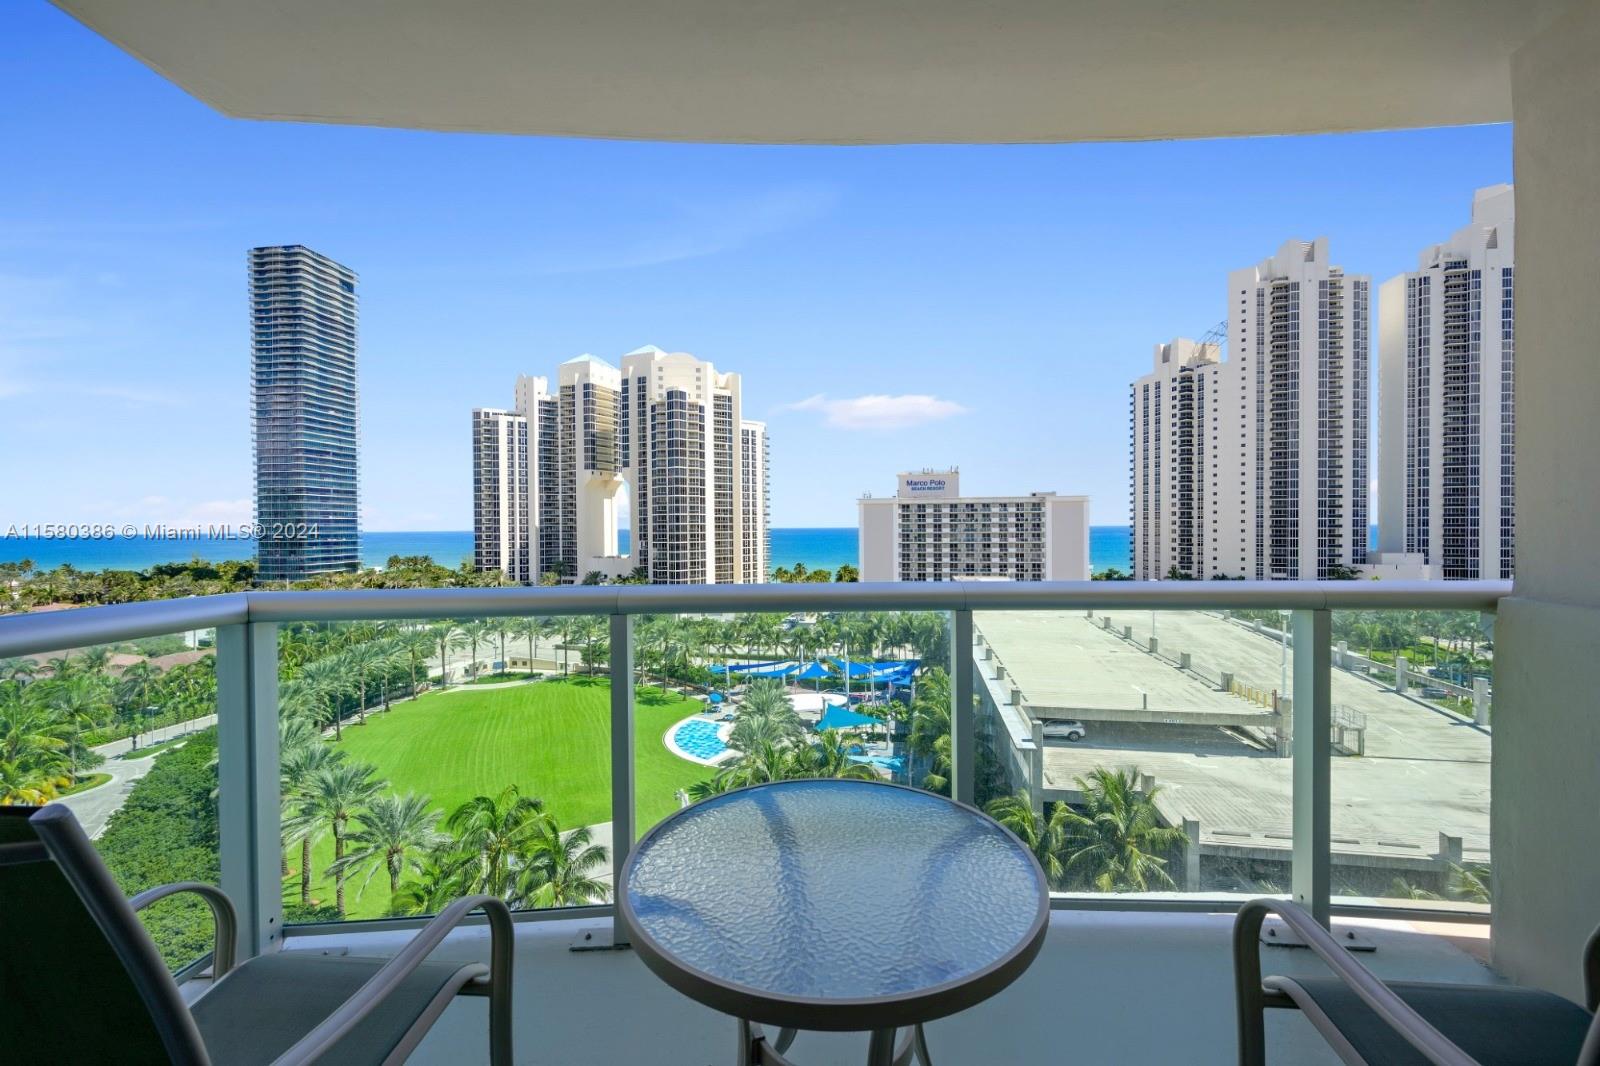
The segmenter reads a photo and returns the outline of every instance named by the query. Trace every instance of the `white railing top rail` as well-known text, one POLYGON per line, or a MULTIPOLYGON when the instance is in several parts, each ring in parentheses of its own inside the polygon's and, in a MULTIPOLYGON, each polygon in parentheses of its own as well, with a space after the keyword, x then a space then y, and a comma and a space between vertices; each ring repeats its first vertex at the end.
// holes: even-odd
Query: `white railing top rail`
POLYGON ((1494 610, 1499 600, 1512 594, 1511 582, 1363 581, 1292 582, 1178 581, 1145 582, 944 582, 717 585, 645 585, 367 590, 256 591, 0 616, 0 659, 238 623, 492 617, 496 616, 939 610, 1368 609, 1494 610))

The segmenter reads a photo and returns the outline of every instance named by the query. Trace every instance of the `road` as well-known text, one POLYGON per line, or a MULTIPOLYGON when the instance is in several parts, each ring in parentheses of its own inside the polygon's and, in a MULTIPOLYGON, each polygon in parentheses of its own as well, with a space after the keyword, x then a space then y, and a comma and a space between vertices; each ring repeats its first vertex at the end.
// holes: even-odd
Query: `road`
MULTIPOLYGON (((91 839, 99 838, 113 813, 122 806, 135 783, 152 769, 156 757, 118 758, 132 749, 131 739, 122 739, 91 749, 107 760, 95 771, 112 774, 112 779, 99 787, 69 796, 59 801, 73 812, 91 839)), ((177 725, 165 727, 140 736, 140 749, 181 736, 197 732, 216 723, 216 715, 209 715, 177 725)))

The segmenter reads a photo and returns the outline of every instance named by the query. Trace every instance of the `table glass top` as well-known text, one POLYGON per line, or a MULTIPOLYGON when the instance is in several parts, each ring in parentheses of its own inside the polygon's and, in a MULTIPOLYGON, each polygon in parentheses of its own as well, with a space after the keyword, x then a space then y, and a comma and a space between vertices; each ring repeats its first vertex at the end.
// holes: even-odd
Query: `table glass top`
POLYGON ((679 815, 636 853, 625 891, 638 926, 671 958, 718 979, 775 995, 821 999, 862 999, 918 992, 972 975, 1014 952, 1032 931, 1045 887, 1022 845, 988 818, 934 795, 858 781, 793 781, 720 796, 679 815))

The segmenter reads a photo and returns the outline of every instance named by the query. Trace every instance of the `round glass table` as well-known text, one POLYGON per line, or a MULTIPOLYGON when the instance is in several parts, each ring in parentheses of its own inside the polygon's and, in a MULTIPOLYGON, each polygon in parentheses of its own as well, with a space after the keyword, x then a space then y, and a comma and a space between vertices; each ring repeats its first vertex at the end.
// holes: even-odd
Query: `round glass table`
POLYGON ((740 1063, 786 1063, 783 1054, 797 1029, 870 1032, 869 1066, 929 1059, 921 1024, 962 1010, 1002 990, 1029 966, 1043 943, 1049 915, 1048 886, 1038 863, 1017 838, 983 813, 940 796, 899 785, 849 780, 800 780, 753 786, 710 798, 670 815, 640 840, 624 865, 616 896, 618 913, 640 957, 663 981, 699 1002, 740 1019, 740 1063), (783 1030, 775 1043, 761 1035, 761 1023, 783 1030), (893 1046, 899 1028, 911 1030, 899 1049, 893 1046))

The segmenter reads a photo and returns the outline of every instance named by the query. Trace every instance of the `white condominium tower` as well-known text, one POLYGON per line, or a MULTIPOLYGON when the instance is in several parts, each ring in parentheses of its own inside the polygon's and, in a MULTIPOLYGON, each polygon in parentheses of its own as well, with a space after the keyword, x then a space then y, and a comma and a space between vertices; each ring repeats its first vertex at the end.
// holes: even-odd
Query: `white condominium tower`
POLYGON ((1320 579, 1367 562, 1369 281, 1329 265, 1327 239, 1286 242, 1275 256, 1228 277, 1228 361, 1216 362, 1216 351, 1180 339, 1158 349, 1156 370, 1133 384, 1130 412, 1132 467, 1130 483, 1135 578, 1160 580, 1173 569, 1194 578, 1320 579))
POLYGON ((620 369, 586 354, 560 366, 553 395, 544 378, 519 378, 516 411, 481 409, 474 412, 475 561, 479 569, 498 569, 519 581, 535 581, 552 572, 567 581, 580 581, 595 571, 612 580, 638 573, 653 583, 722 583, 766 581, 768 570, 768 454, 765 424, 741 419, 740 379, 692 356, 647 346, 624 356, 620 369), (619 534, 625 510, 631 531, 631 554, 619 553, 619 534))
POLYGON ((1159 579, 1174 571, 1195 577, 1210 573, 1208 516, 1216 515, 1219 421, 1224 389, 1220 345, 1180 338, 1155 346, 1154 371, 1134 383, 1130 402, 1133 427, 1131 493, 1133 571, 1141 579, 1159 579))
POLYGON ((1042 492, 1010 497, 961 497, 957 469, 900 473, 896 497, 863 497, 858 502, 858 551, 861 581, 920 581, 995 580, 1038 581, 1087 580, 1089 576, 1088 531, 1089 498, 1042 492))
POLYGON ((767 575, 771 570, 769 478, 770 451, 765 422, 743 421, 740 432, 741 446, 740 466, 742 518, 740 548, 743 573, 767 575))
POLYGON ((1380 549, 1387 555, 1410 556, 1444 579, 1512 578, 1514 557, 1513 275, 1514 251, 1513 186, 1504 184, 1478 190, 1473 199, 1471 224, 1420 254, 1418 270, 1389 279, 1380 289, 1379 340, 1380 549))
POLYGON ((651 583, 751 583, 767 581, 765 425, 742 419, 741 378, 737 373, 719 373, 712 364, 685 353, 667 353, 652 345, 628 353, 622 360, 622 466, 631 490, 632 566, 641 567, 651 583), (760 471, 744 472, 747 430, 760 457, 760 471), (746 551, 747 529, 759 550, 746 551))
POLYGON ((522 376, 517 380, 514 410, 482 408, 473 410, 472 442, 474 481, 474 562, 479 570, 497 569, 518 582, 535 583, 558 559, 557 526, 550 520, 555 513, 555 462, 540 462, 541 456, 556 456, 557 401, 549 394, 547 378, 522 376))
POLYGON ((520 413, 498 409, 480 408, 472 411, 473 494, 474 498, 474 563, 478 570, 499 570, 515 581, 532 583, 537 575, 533 546, 536 535, 535 510, 531 501, 533 486, 528 475, 529 453, 529 419, 520 413))

